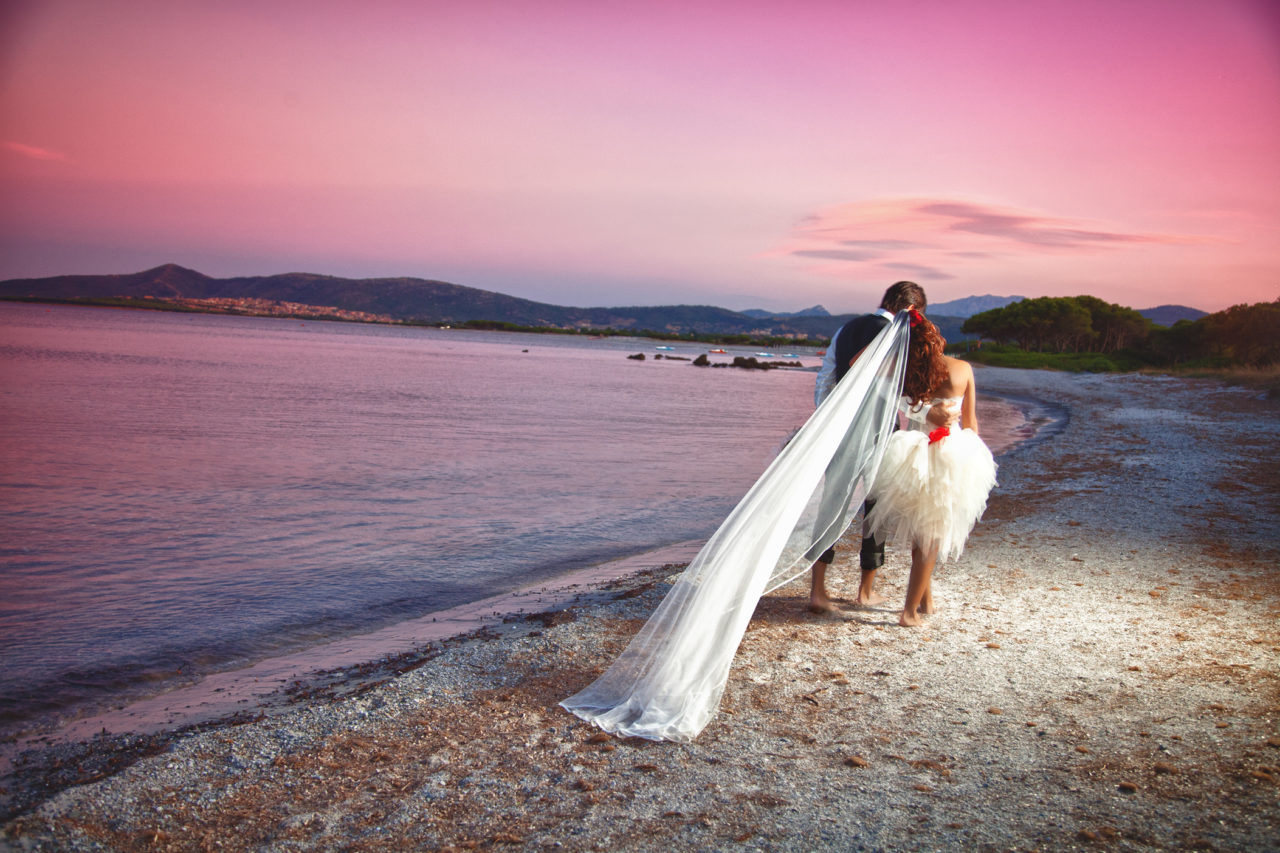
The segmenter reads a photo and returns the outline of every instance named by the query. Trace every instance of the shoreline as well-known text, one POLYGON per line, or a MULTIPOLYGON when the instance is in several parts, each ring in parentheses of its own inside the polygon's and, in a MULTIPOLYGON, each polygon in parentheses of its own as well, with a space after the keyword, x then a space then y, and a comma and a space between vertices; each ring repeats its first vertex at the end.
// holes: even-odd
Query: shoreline
POLYGON ((33 725, 0 744, 0 779, 13 769, 13 757, 28 749, 71 746, 96 738, 164 737, 169 732, 181 732, 265 712, 289 704, 294 696, 346 678, 357 679, 430 653, 438 643, 478 633, 512 619, 531 618, 596 598, 614 581, 693 558, 702 542, 692 541, 671 544, 573 571, 557 577, 397 623, 378 630, 324 642, 291 653, 269 657, 243 667, 207 673, 194 682, 151 695, 136 697, 47 726, 33 725))
MULTIPOLYGON (((1280 664, 1277 475, 1255 461, 1274 451, 1276 404, 1206 381, 1080 376, 979 367, 980 396, 1049 395, 1071 414, 1056 435, 1021 446, 1001 459, 1000 484, 963 557, 936 574, 941 611, 923 630, 898 630, 892 607, 849 611, 842 620, 804 614, 802 579, 762 599, 735 663, 719 715, 693 745, 611 740, 554 706, 610 662, 662 596, 671 565, 624 577, 561 609, 489 626, 372 673, 337 672, 330 684, 267 716, 174 733, 166 738, 62 751, 60 772, 29 757, 26 777, 7 794, 26 814, 6 824, 7 840, 41 849, 130 849, 147 833, 175 850, 236 836, 247 846, 331 847, 365 843, 421 848, 502 844, 507 849, 802 849, 982 847, 1258 849, 1280 843, 1269 817, 1280 802, 1280 664)), ((893 549, 881 589, 895 604, 905 582, 904 553, 893 549)), ((831 579, 839 595, 857 584, 844 547, 831 579)))
MULTIPOLYGON (((362 633, 259 659, 246 665, 200 673, 188 682, 158 686, 155 692, 121 696, 97 706, 62 716, 37 717, 13 726, 0 743, 0 780, 11 771, 14 757, 27 749, 66 746, 97 737, 151 737, 260 713, 288 704, 289 696, 332 681, 342 672, 359 673, 379 670, 384 662, 408 660, 438 642, 485 629, 529 611, 536 613, 577 605, 620 578, 663 565, 688 564, 705 540, 669 544, 571 571, 549 579, 362 633)), ((996 400, 984 422, 997 421, 1002 426, 991 446, 998 459, 1004 453, 1041 440, 1065 422, 1066 412, 1027 395, 986 395, 988 404, 996 400)))

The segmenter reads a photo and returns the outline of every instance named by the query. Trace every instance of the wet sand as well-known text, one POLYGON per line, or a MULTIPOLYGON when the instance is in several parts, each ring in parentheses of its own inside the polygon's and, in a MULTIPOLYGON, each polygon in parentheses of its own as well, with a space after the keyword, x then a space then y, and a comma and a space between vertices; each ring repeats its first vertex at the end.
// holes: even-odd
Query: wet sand
MULTIPOLYGON (((719 715, 692 745, 611 739, 555 706, 602 671, 653 609, 678 566, 658 567, 607 584, 556 611, 518 617, 393 659, 337 671, 269 707, 249 707, 234 720, 147 737, 111 738, 27 753, 3 794, 13 814, 3 836, 10 845, 32 849, 552 849, 1219 849, 1276 849, 1280 774, 1280 608, 1280 478, 1274 466, 1278 404, 1211 383, 1136 376, 1103 377, 979 368, 979 392, 1046 400, 1066 414, 1061 429, 1000 458, 1000 484, 963 557, 934 576, 939 611, 921 630, 896 627, 908 556, 892 546, 881 583, 889 605, 824 618, 806 613, 804 579, 763 599, 736 659, 719 715)), ((846 547, 830 574, 835 593, 851 599, 858 575, 846 547)))

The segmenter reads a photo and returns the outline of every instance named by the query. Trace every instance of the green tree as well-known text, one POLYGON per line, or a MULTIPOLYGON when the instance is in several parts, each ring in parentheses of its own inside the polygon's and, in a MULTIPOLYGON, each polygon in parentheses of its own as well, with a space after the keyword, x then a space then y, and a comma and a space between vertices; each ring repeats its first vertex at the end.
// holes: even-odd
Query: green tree
POLYGON ((1151 324, 1135 310, 1106 302, 1093 296, 1043 297, 1024 300, 1002 308, 980 313, 968 319, 961 328, 963 332, 991 339, 1000 344, 1015 342, 1025 350, 1039 352, 1093 352, 1112 353, 1141 344, 1150 332, 1151 324))
POLYGON ((1200 319, 1197 323, 1203 324, 1206 348, 1210 354, 1224 358, 1233 364, 1251 367, 1261 367, 1280 362, 1280 299, 1273 302, 1250 305, 1238 305, 1200 319))
POLYGON ((1145 342, 1154 325, 1136 310, 1107 302, 1093 296, 1083 295, 1074 299, 1089 312, 1094 336, 1094 348, 1097 352, 1110 353, 1139 346, 1145 342))
POLYGON ((1186 362, 1206 357, 1208 353, 1206 330, 1204 322, 1182 319, 1169 328, 1154 327, 1149 334, 1142 354, 1156 363, 1176 366, 1186 362))
POLYGON ((1006 345, 1012 343, 1017 337, 1017 333, 1013 313, 1009 311, 1012 305, 1001 308, 993 309, 975 314, 965 320, 961 328, 961 332, 992 340, 998 344, 1006 345))

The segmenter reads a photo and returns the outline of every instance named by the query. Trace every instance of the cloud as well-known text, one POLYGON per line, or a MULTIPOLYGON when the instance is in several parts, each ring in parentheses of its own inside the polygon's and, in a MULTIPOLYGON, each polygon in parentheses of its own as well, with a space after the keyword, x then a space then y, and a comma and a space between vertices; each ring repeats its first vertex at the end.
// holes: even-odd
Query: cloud
POLYGON ((1219 242, 1215 237, 1143 231, 1114 222, 955 196, 879 197, 807 210, 795 217, 789 238, 775 246, 767 255, 791 257, 791 264, 803 263, 802 273, 869 289, 875 283, 907 278, 937 289, 940 301, 980 290, 1026 288, 1026 282, 1039 282, 1043 292, 1073 292, 1081 282, 1122 281, 1125 288, 1143 271, 1160 266, 1175 270, 1193 256, 1186 249, 1219 242))
POLYGON ((1046 256, 1074 255, 1087 264, 1105 253, 1132 247, 1173 246, 1207 242, 1204 237, 1138 232, 1104 223, 958 198, 933 197, 873 198, 829 207, 800 216, 789 241, 774 252, 812 261, 839 262, 812 267, 818 274, 872 279, 902 272, 921 279, 939 280, 1007 275, 1012 268, 1041 269, 1046 256))
POLYGON ((65 161, 68 157, 60 152, 6 140, 3 147, 11 151, 31 159, 50 161, 65 161))
POLYGON ((1147 235, 1105 230, 1095 230, 1073 227, 1070 220, 1005 211, 972 203, 939 201, 917 205, 915 211, 951 220, 945 227, 950 230, 995 237, 1029 245, 1057 248, 1091 248, 1101 244, 1132 243, 1157 243, 1167 241, 1158 235, 1147 235))
POLYGON ((881 263, 882 267, 906 272, 914 278, 930 280, 949 280, 957 277, 932 267, 920 264, 904 262, 881 263))
POLYGON ((858 246, 888 250, 896 250, 930 248, 930 244, 905 240, 889 239, 879 240, 847 240, 841 241, 841 245, 858 246))
POLYGON ((793 239, 810 244, 791 248, 809 250, 843 247, 891 252, 944 251, 952 256, 977 258, 995 249, 1015 249, 1095 251, 1115 247, 1146 244, 1187 244, 1204 240, 1183 235, 1140 233, 1089 221, 959 199, 937 198, 886 198, 837 205, 802 217, 793 239))
POLYGON ((837 249, 800 249, 790 253, 799 257, 832 260, 859 261, 868 261, 884 257, 884 252, 866 251, 857 251, 837 249))

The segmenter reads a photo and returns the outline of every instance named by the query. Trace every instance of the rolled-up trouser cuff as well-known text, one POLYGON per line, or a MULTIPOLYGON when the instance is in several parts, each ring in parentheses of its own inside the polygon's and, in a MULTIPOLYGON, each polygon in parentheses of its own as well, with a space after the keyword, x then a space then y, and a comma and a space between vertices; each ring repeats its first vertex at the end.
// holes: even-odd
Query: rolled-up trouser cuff
POLYGON ((884 565, 884 543, 879 543, 872 537, 867 537, 862 540, 862 545, 860 553, 860 564, 862 571, 873 571, 884 565))

